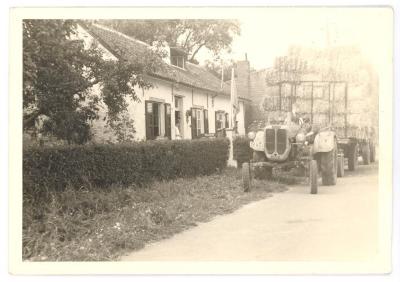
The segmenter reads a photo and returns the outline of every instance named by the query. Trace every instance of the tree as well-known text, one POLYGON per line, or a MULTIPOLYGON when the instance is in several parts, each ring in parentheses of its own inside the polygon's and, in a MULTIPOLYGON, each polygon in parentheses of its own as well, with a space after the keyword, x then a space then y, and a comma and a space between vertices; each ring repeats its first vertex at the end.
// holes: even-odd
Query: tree
POLYGON ((232 60, 227 60, 222 62, 221 60, 216 60, 210 61, 212 60, 206 60, 205 62, 205 66, 207 70, 214 74, 216 77, 221 78, 221 77, 223 73, 223 80, 224 82, 230 80, 231 76, 232 68, 235 68, 235 62, 232 60))
POLYGON ((196 58, 200 50, 204 48, 210 51, 215 55, 223 50, 230 51, 230 46, 234 37, 240 34, 240 25, 238 21, 234 20, 101 20, 100 23, 107 25, 121 32, 152 45, 157 44, 162 44, 166 42, 171 46, 176 46, 181 48, 187 52, 189 61, 197 63, 196 58))
POLYGON ((142 58, 143 62, 131 63, 121 59, 114 61, 104 61, 101 52, 95 44, 86 47, 83 40, 76 38, 77 22, 70 20, 24 20, 23 25, 23 89, 24 131, 34 126, 33 121, 42 115, 47 117, 43 129, 43 133, 53 135, 70 143, 84 143, 90 139, 89 122, 98 118, 99 104, 103 101, 108 109, 107 116, 109 125, 114 124, 127 109, 127 97, 137 101, 135 90, 136 85, 143 88, 151 87, 143 77, 143 73, 156 68, 157 64, 151 54, 142 58), (92 89, 96 84, 101 91, 99 95, 93 95, 92 89))

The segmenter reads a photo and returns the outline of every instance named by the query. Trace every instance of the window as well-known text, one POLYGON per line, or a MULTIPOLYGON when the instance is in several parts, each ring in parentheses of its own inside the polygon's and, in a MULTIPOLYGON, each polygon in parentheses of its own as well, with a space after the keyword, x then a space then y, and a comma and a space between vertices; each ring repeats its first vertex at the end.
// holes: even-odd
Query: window
POLYGON ((216 111, 215 114, 215 133, 217 137, 226 136, 225 134, 226 134, 224 129, 229 128, 229 122, 228 113, 227 113, 223 111, 216 111))
POLYGON ((198 109, 196 111, 197 131, 197 136, 199 136, 203 134, 204 133, 203 120, 203 114, 202 110, 198 109))
POLYGON ((224 111, 218 111, 216 112, 215 113, 215 127, 216 131, 226 128, 226 116, 224 111))
POLYGON ((184 69, 185 67, 185 60, 187 56, 186 52, 180 48, 176 47, 170 47, 170 60, 171 64, 180 68, 184 69))
POLYGON ((192 135, 192 139, 201 137, 202 136, 206 133, 208 133, 208 121, 207 110, 205 110, 197 108, 193 108, 191 109, 192 115, 191 119, 192 135))
POLYGON ((171 56, 171 64, 175 66, 179 67, 183 69, 185 68, 184 59, 184 57, 182 56, 171 56))
POLYGON ((175 138, 183 138, 184 134, 183 130, 184 126, 183 104, 183 100, 182 97, 176 96, 174 97, 175 111, 175 138), (177 134, 179 135, 181 136, 177 136, 177 134))
POLYGON ((171 138, 171 109, 170 104, 167 104, 150 101, 146 101, 145 106, 146 110, 145 114, 146 124, 146 140, 152 140, 160 138, 171 138))

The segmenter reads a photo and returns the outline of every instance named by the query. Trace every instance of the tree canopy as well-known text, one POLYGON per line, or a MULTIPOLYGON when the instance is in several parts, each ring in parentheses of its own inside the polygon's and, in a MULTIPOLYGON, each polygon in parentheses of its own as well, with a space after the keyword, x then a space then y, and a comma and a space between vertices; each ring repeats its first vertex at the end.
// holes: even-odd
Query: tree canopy
MULTIPOLYGON (((116 60, 104 60, 101 52, 96 44, 86 45, 84 41, 77 37, 77 22, 70 20, 23 20, 23 92, 24 130, 34 127, 34 120, 41 115, 47 116, 43 128, 43 132, 48 133, 70 143, 84 143, 90 139, 90 121, 97 119, 100 103, 104 103, 107 107, 107 124, 117 132, 120 128, 127 109, 127 97, 137 101, 135 89, 136 85, 143 88, 151 87, 142 76, 150 69, 157 68, 156 60, 147 60, 152 54, 142 60, 149 61, 135 64, 122 59, 116 60), (96 85, 100 88, 100 95, 95 95, 91 89, 96 85)), ((124 121, 130 126, 130 130, 134 132, 132 120, 124 121)))
POLYGON ((230 51, 230 46, 235 35, 240 35, 240 23, 236 20, 181 20, 170 19, 166 20, 101 20, 99 22, 151 45, 167 43, 171 46, 182 48, 188 55, 188 60, 197 64, 196 57, 201 49, 205 49, 209 50, 215 55, 222 51, 230 51))
MULTIPOLYGON (((206 59, 205 64, 206 69, 212 73, 217 77, 221 78, 222 74, 223 75, 222 79, 223 81, 227 81, 231 79, 231 75, 232 69, 236 67, 234 60, 227 60, 223 61, 219 60, 207 60, 206 59)), ((236 77, 237 73, 235 73, 236 77)))

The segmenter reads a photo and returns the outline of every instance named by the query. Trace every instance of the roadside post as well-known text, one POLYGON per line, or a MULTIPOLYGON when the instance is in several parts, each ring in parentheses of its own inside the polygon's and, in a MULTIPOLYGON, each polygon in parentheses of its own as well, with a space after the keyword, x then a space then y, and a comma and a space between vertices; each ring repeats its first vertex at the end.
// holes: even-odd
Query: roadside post
POLYGON ((238 103, 237 90, 235 79, 234 70, 234 68, 232 68, 231 76, 230 105, 230 118, 229 122, 230 128, 226 129, 226 135, 229 140, 230 145, 229 148, 229 156, 227 164, 228 166, 237 168, 237 161, 233 159, 233 140, 236 134, 236 115, 238 111, 239 107, 238 103))
POLYGON ((226 135, 229 140, 229 156, 227 164, 229 167, 233 167, 238 168, 237 161, 233 159, 233 147, 234 129, 232 128, 228 128, 230 129, 226 129, 226 135))

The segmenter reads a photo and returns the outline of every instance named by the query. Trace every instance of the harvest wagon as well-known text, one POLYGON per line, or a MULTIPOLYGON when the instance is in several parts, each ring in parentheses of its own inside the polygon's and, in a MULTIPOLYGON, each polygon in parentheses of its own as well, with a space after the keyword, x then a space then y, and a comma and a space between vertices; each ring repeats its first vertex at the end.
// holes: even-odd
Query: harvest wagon
POLYGON ((250 189, 252 176, 268 178, 272 176, 272 172, 296 170, 309 179, 311 193, 316 194, 318 190, 318 177, 322 176, 322 185, 336 185, 337 177, 344 177, 344 168, 347 164, 349 170, 355 170, 358 163, 358 157, 362 156, 365 165, 375 161, 375 130, 373 126, 365 124, 366 119, 360 119, 360 112, 350 110, 348 94, 348 83, 344 81, 311 81, 280 82, 277 88, 277 94, 266 97, 263 108, 268 112, 268 118, 264 124, 259 124, 248 135, 251 140, 250 146, 253 150, 253 157, 251 161, 243 165, 242 174, 244 190, 250 189))

